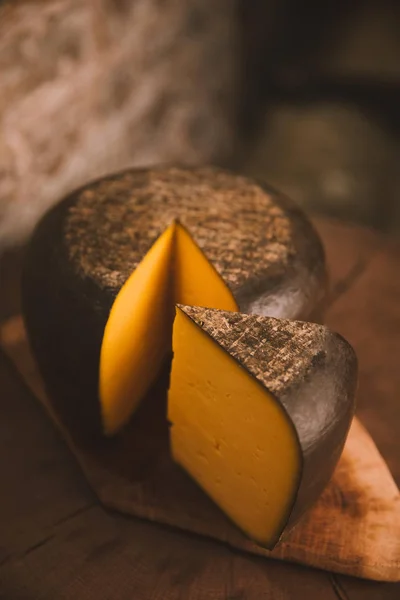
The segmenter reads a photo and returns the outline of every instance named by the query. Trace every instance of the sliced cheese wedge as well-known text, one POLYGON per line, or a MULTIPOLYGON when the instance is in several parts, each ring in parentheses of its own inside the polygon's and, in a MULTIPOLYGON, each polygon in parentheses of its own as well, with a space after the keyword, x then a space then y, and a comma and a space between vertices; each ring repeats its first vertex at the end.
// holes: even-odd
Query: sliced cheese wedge
POLYGON ((128 420, 156 379, 167 355, 171 352, 172 326, 175 302, 185 302, 237 311, 237 305, 229 289, 182 225, 174 221, 156 241, 123 286, 115 299, 105 328, 100 357, 99 382, 99 392, 104 433, 111 434, 117 432, 128 420))
POLYGON ((173 333, 173 359, 168 404, 168 417, 171 424, 171 448, 173 457, 234 522, 251 538, 267 548, 272 548, 280 538, 287 525, 291 526, 316 499, 331 476, 344 444, 353 414, 357 367, 353 351, 341 337, 318 325, 195 307, 178 306, 173 333))

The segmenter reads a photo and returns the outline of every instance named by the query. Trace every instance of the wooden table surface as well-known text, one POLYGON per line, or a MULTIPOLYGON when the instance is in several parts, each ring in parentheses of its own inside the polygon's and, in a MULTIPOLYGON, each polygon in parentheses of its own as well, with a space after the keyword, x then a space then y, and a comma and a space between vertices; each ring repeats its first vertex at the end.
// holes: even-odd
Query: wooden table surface
MULTIPOLYGON (((64 443, 37 402, 21 381, 7 358, 0 353, 0 600, 245 600, 282 599, 355 600, 400 599, 400 585, 369 582, 303 567, 258 558, 234 551, 218 543, 161 526, 107 512, 99 505, 64 443)), ((388 240, 371 231, 338 223, 318 220, 317 225, 325 244, 332 282, 326 318, 327 323, 346 337, 354 346, 360 359, 360 383, 357 414, 369 430, 387 462, 398 485, 400 479, 400 243, 388 240)), ((4 318, 18 311, 18 256, 4 257, 0 271, 1 301, 0 316, 4 318)))

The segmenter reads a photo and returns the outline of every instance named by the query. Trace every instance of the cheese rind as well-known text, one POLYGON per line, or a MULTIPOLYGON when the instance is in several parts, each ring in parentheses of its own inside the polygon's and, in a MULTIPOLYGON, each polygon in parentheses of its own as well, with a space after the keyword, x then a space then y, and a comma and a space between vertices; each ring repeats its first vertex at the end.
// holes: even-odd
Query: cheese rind
POLYGON ((302 212, 285 197, 248 178, 217 168, 201 167, 191 169, 159 167, 146 170, 132 170, 110 176, 92 183, 74 194, 74 200, 64 218, 63 233, 70 266, 76 272, 77 278, 88 278, 97 286, 108 288, 114 296, 143 259, 157 238, 164 232, 173 220, 177 218, 231 291, 241 311, 285 318, 307 318, 322 300, 326 278, 323 248, 315 231, 302 212))
POLYGON ((174 457, 247 535, 270 549, 286 529, 290 528, 318 497, 330 478, 341 453, 353 415, 357 368, 354 352, 343 339, 322 326, 201 308, 179 306, 174 324, 173 343, 174 355, 168 404, 169 418, 172 423, 171 442, 174 457))

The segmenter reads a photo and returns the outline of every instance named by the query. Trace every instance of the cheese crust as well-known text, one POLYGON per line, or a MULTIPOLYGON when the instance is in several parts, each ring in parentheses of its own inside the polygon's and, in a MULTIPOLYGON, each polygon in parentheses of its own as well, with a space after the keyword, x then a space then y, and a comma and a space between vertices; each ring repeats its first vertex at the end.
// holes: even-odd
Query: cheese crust
POLYGON ((322 300, 326 278, 324 254, 319 238, 303 213, 284 197, 245 177, 216 168, 203 167, 194 169, 180 168, 157 168, 149 170, 131 170, 102 179, 76 192, 65 214, 63 226, 64 241, 72 268, 79 277, 92 280, 95 284, 115 295, 142 260, 156 240, 175 219, 180 221, 234 295, 241 311, 285 318, 307 317, 322 300))

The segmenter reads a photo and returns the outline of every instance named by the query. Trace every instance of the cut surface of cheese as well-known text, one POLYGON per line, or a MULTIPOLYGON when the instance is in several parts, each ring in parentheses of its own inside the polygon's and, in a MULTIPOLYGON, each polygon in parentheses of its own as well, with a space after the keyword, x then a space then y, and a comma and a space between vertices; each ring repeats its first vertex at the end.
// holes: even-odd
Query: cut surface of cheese
POLYGON ((175 303, 238 311, 238 306, 232 293, 186 229, 179 221, 176 225, 173 263, 174 275, 174 295, 175 303))
POLYGON ((346 342, 319 325, 285 321, 193 307, 178 306, 173 331, 173 359, 168 404, 172 456, 242 531, 259 544, 271 549, 276 544, 294 514, 297 519, 319 495, 330 477, 343 447, 354 410, 355 366, 354 357, 346 342), (318 407, 310 405, 316 398, 310 391, 310 383, 315 382, 319 371, 325 371, 324 380, 335 380, 337 397, 324 401, 322 388, 318 407), (318 457, 324 459, 318 468, 318 457), (338 369, 347 369, 345 376, 338 369))
POLYGON ((171 350, 172 324, 175 303, 187 303, 228 310, 237 310, 237 305, 229 289, 182 225, 174 221, 156 241, 120 290, 112 307, 105 329, 101 350, 99 376, 99 392, 104 432, 112 435, 124 425, 155 381, 166 357, 171 350))
POLYGON ((104 432, 108 434, 115 433, 128 419, 155 380, 162 366, 167 351, 170 346, 172 319, 171 314, 172 293, 170 276, 175 227, 173 223, 158 239, 140 264, 121 289, 113 305, 105 328, 100 357, 99 382, 99 391, 104 432))

